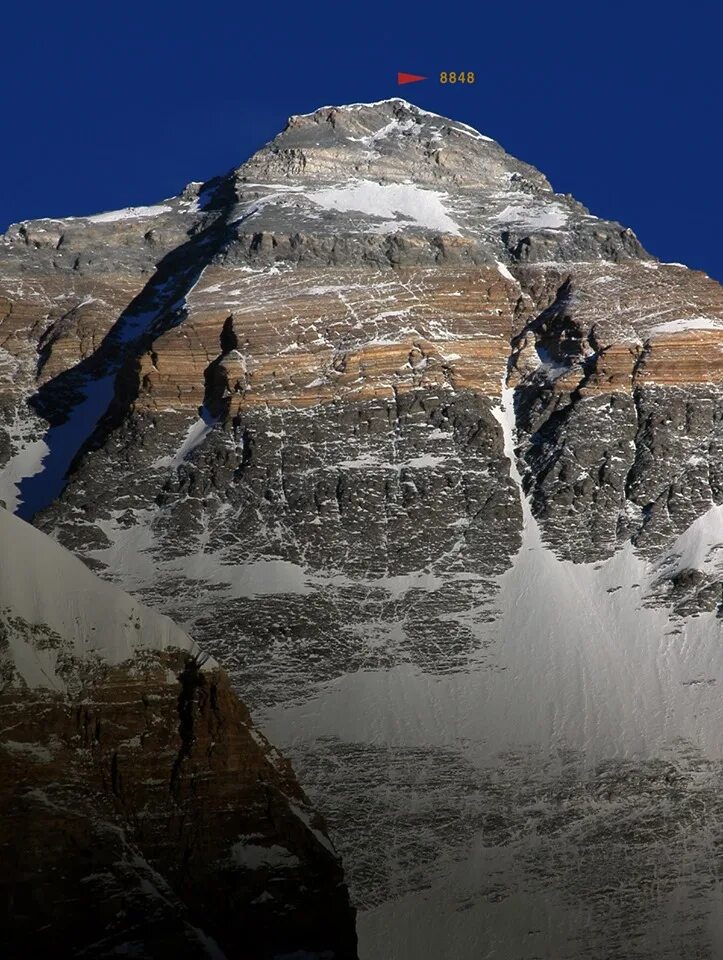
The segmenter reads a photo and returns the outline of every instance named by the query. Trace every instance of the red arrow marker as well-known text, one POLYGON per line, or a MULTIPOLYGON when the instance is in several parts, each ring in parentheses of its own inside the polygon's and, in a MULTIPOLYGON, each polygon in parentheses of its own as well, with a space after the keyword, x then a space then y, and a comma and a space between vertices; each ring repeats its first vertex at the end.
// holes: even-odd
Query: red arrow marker
POLYGON ((397 81, 398 85, 401 85, 421 81, 428 79, 427 77, 402 72, 398 72, 397 77, 397 81))

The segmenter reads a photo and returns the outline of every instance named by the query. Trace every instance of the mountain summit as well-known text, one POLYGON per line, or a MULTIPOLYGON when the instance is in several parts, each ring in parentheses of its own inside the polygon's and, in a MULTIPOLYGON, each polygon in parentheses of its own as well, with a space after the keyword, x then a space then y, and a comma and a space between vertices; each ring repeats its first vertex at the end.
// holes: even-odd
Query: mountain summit
POLYGON ((554 193, 544 176, 468 126, 394 100, 321 109, 299 118, 240 167, 156 205, 81 218, 16 224, 0 245, 0 497, 97 571, 202 636, 273 742, 285 749, 340 849, 356 907, 362 955, 388 960, 555 955, 568 960, 625 959, 674 960, 717 950, 716 833, 720 828, 721 541, 723 537, 723 290, 704 274, 654 260, 627 227, 597 218, 572 198, 554 193))
POLYGON ((544 175, 506 153, 500 145, 467 125, 426 112, 405 101, 396 99, 377 103, 322 108, 314 113, 290 118, 284 131, 233 173, 220 189, 225 198, 230 187, 238 204, 232 215, 258 233, 322 235, 353 238, 363 236, 368 244, 377 236, 377 257, 382 258, 388 236, 402 232, 407 237, 428 238, 431 247, 420 244, 414 254, 419 261, 436 262, 440 256, 438 236, 463 238, 454 246, 441 247, 445 254, 477 262, 509 261, 523 238, 532 231, 547 230, 547 243, 524 249, 525 258, 577 257, 642 256, 642 250, 630 231, 596 218, 569 196, 556 195, 544 175))
POLYGON ((548 181, 534 168, 511 157, 494 141, 465 124, 425 111, 402 99, 393 99, 376 103, 322 108, 310 114, 290 117, 285 130, 237 170, 244 180, 250 180, 256 173, 260 179, 316 180, 331 183, 356 177, 372 179, 381 183, 413 182, 422 185, 462 188, 505 189, 512 179, 543 191, 552 192, 548 181))

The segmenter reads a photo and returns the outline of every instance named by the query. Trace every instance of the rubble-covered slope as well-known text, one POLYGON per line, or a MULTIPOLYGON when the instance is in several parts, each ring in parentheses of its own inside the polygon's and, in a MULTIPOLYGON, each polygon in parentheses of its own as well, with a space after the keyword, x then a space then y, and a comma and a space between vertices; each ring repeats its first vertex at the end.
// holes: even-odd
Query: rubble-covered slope
POLYGON ((354 923, 341 868, 322 821, 299 788, 289 765, 258 733, 222 671, 175 625, 92 575, 83 564, 39 532, 0 509, 0 649, 2 733, 0 740, 0 881, 4 904, 0 919, 4 956, 18 958, 61 953, 65 956, 224 957, 249 960, 307 951, 306 955, 356 957, 354 923))

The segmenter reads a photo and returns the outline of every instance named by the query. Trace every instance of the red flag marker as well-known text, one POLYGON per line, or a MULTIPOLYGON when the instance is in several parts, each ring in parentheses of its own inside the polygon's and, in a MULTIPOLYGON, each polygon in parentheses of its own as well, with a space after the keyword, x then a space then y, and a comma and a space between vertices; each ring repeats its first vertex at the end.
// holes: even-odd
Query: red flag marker
POLYGON ((397 77, 397 81, 398 85, 406 84, 421 81, 428 79, 427 77, 402 72, 398 72, 397 77))

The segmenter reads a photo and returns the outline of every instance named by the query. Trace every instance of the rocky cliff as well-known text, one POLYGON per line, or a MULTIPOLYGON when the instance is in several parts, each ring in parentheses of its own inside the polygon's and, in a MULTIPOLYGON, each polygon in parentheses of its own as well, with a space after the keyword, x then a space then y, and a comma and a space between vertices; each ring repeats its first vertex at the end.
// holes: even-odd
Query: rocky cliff
POLYGON ((723 293, 713 279, 648 255, 629 228, 596 217, 486 135, 394 99, 322 110, 290 120, 286 129, 242 166, 161 204, 74 220, 32 222, 10 228, 2 243, 3 335, 4 498, 95 569, 202 634, 328 815, 345 856, 367 957, 478 957, 482 941, 492 956, 678 958, 692 941, 700 956, 713 955, 712 888, 699 885, 718 868, 709 833, 719 768, 717 687, 720 676, 723 293), (693 839, 673 857, 669 828, 693 839), (528 934, 513 919, 521 910, 533 917, 528 934))
POLYGON ((354 922, 338 860, 319 815, 311 809, 288 764, 256 730, 223 671, 166 618, 150 612, 113 587, 99 582, 81 563, 36 530, 0 510, 0 648, 2 735, 0 742, 0 826, 3 955, 9 958, 44 956, 105 957, 109 956, 268 958, 288 955, 356 957, 354 922))

